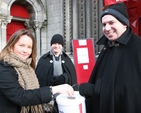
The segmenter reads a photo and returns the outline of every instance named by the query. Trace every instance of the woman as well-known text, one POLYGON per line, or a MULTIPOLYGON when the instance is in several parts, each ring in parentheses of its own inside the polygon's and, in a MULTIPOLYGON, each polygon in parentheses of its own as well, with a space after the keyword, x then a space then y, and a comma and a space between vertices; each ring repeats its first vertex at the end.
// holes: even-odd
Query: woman
POLYGON ((19 30, 13 34, 7 44, 1 52, 0 57, 0 108, 0 113, 43 113, 43 109, 42 105, 43 103, 47 103, 52 100, 54 94, 59 93, 63 93, 67 94, 71 96, 73 95, 73 91, 72 87, 66 84, 57 86, 50 87, 46 86, 46 87, 39 88, 39 84, 34 71, 35 70, 36 56, 36 43, 35 39, 32 34, 29 30, 19 30))

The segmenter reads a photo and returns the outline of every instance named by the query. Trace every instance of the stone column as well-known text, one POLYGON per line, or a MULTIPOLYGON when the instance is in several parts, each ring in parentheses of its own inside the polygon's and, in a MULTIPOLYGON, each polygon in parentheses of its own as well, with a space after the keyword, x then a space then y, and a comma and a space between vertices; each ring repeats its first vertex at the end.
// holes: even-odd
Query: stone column
MULTIPOLYGON (((98 19, 99 20, 98 24, 99 22, 98 27, 99 25, 98 30, 99 32, 98 33, 99 39, 103 34, 102 29, 102 25, 100 21, 100 17, 102 13, 102 10, 99 10, 99 14, 98 19)), ((97 0, 98 6, 98 8, 101 9, 102 9, 102 8, 104 5, 104 0, 102 1, 103 0, 99 0, 98 2, 97 0)), ((98 46, 97 52, 100 52, 102 50, 103 46, 98 46)))
POLYGON ((6 38, 7 36, 6 33, 7 35, 6 30, 7 24, 11 22, 11 16, 9 17, 0 16, 0 52, 6 44, 6 38))
POLYGON ((73 0, 73 6, 72 4, 73 8, 73 39, 78 39, 78 0, 73 0))
POLYGON ((72 25, 71 24, 71 0, 65 0, 65 4, 64 9, 65 11, 64 16, 65 18, 64 19, 64 23, 65 35, 64 33, 65 40, 65 44, 64 48, 66 52, 68 55, 71 54, 71 32, 72 28, 71 30, 72 25))
POLYGON ((92 4, 91 6, 91 0, 87 0, 86 3, 86 38, 92 38, 92 31, 91 33, 92 29, 91 30, 92 26, 92 16, 90 15, 92 15, 91 11, 92 13, 91 8, 92 4))
POLYGON ((41 54, 41 47, 42 49, 41 45, 42 47, 41 42, 41 30, 42 24, 43 22, 35 20, 34 21, 33 23, 32 21, 33 25, 30 25, 34 28, 35 32, 35 35, 37 43, 37 60, 40 58, 41 54))

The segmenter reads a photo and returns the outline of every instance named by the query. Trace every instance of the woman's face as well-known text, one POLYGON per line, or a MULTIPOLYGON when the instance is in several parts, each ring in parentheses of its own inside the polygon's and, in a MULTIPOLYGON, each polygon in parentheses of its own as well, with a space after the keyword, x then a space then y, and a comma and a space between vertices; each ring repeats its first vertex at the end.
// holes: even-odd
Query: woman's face
POLYGON ((19 57, 25 60, 28 58, 29 58, 30 54, 31 56, 32 50, 33 42, 31 38, 30 37, 26 35, 22 35, 19 39, 15 44, 13 50, 14 53, 19 57))

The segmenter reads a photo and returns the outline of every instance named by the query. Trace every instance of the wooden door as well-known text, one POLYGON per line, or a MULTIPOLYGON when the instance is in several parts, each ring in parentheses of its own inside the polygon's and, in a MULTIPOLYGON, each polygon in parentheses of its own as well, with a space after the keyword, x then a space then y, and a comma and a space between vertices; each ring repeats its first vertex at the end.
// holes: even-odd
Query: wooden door
POLYGON ((22 22, 17 21, 13 21, 7 25, 7 39, 6 40, 8 41, 13 33, 16 31, 20 29, 25 29, 24 23, 22 22))
MULTIPOLYGON (((12 5, 10 10, 11 16, 21 18, 24 20, 25 19, 29 19, 30 17, 29 13, 28 12, 25 7, 17 3, 13 3, 13 5, 12 5)), ((8 41, 12 34, 16 31, 20 29, 26 29, 25 24, 24 26, 24 21, 12 20, 11 23, 10 22, 7 26, 7 36, 6 40, 8 41)))

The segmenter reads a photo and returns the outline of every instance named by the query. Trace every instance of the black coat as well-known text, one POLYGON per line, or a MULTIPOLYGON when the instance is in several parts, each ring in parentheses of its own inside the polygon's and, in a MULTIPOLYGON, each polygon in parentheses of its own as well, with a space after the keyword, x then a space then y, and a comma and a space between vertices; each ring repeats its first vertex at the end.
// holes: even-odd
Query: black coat
POLYGON ((99 40, 97 44, 104 44, 105 46, 101 52, 99 56, 97 61, 90 78, 89 83, 91 83, 95 85, 95 93, 91 98, 87 97, 86 101, 87 103, 87 107, 88 113, 141 113, 141 38, 136 35, 132 32, 130 28, 117 40, 117 44, 114 45, 110 47, 108 45, 108 39, 104 36, 99 40))
POLYGON ((39 89, 31 90, 24 90, 20 85, 18 81, 18 76, 14 68, 7 64, 1 61, 0 62, 0 113, 20 113, 21 107, 22 106, 27 106, 40 104, 45 103, 47 103, 52 99, 51 94, 49 87, 43 87, 39 89))
MULTIPOLYGON (((51 53, 49 52, 45 54, 39 59, 36 69, 36 71, 35 71, 39 81, 41 87, 45 86, 49 86, 52 85, 51 81, 53 74, 53 56, 49 54, 51 53)), ((63 52, 61 56, 62 59, 61 59, 63 71, 63 73, 66 73, 68 77, 68 82, 66 82, 70 85, 76 84, 77 80, 76 82, 76 74, 74 65, 71 60, 65 52, 63 52)))

